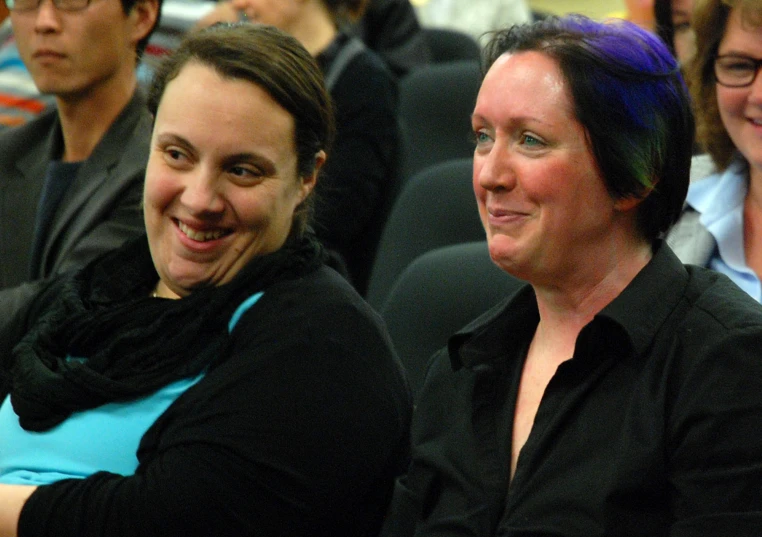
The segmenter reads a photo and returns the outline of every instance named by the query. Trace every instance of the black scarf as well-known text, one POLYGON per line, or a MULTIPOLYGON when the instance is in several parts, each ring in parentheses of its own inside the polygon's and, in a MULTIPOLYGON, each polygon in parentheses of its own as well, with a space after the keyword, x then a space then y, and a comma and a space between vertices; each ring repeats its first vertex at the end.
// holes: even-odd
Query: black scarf
POLYGON ((323 261, 323 250, 319 243, 310 235, 301 239, 290 239, 279 251, 254 258, 227 284, 199 289, 179 300, 150 298, 150 293, 158 280, 145 237, 134 241, 94 262, 75 275, 57 280, 48 291, 56 298, 37 318, 35 324, 13 351, 11 402, 23 428, 32 431, 47 430, 62 422, 73 412, 97 407, 110 402, 128 401, 153 392, 176 380, 196 376, 224 356, 229 339, 227 325, 233 312, 246 298, 280 281, 298 278, 316 269, 323 261))

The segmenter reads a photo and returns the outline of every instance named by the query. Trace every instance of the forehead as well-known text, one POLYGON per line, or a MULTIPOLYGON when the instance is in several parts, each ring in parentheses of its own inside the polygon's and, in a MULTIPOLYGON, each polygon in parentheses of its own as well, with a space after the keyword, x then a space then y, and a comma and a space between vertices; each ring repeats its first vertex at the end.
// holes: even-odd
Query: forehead
POLYGON ((482 84, 477 101, 477 109, 480 102, 488 100, 509 110, 543 111, 547 113, 554 109, 560 112, 568 112, 573 108, 567 82, 556 59, 535 50, 515 53, 505 53, 494 62, 487 73, 482 84))
POLYGON ((167 84, 156 113, 156 129, 170 130, 192 138, 192 142, 220 147, 238 147, 245 145, 257 146, 270 152, 285 150, 294 151, 294 140, 295 126, 293 116, 276 101, 260 86, 247 80, 224 77, 211 67, 192 60, 182 68, 176 77, 167 84))
POLYGON ((762 57, 762 26, 754 23, 747 18, 742 17, 743 11, 738 8, 733 8, 730 13, 722 38, 719 44, 719 54, 725 54, 733 52, 740 53, 746 53, 758 57, 762 57))

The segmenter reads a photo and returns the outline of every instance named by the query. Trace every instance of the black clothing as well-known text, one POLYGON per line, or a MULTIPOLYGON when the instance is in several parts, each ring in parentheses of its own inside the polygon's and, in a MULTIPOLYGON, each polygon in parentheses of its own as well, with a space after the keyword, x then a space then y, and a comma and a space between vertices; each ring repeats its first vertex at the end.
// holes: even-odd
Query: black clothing
POLYGON ((116 249, 126 241, 144 234, 145 230, 141 203, 153 121, 142 92, 137 90, 104 134, 88 158, 82 162, 73 181, 54 210, 44 233, 34 234, 48 164, 51 160, 60 159, 63 152, 63 136, 57 109, 50 108, 28 123, 0 133, 0 223, 0 305, 5 316, 23 308, 42 287, 46 279, 66 271, 80 268, 103 253, 116 249))
POLYGON ((39 265, 46 234, 58 208, 65 194, 74 182, 83 162, 64 162, 60 160, 53 160, 48 164, 38 205, 34 226, 33 242, 30 257, 30 273, 34 272, 35 268, 39 265))
MULTIPOLYGON (((338 253, 346 263, 350 279, 360 293, 364 293, 382 225, 398 183, 400 136, 397 118, 397 85, 391 74, 373 52, 365 48, 351 58, 329 91, 336 110, 336 137, 331 154, 321 172, 321 177, 317 184, 314 223, 316 234, 328 248, 338 253)), ((330 46, 316 58, 324 74, 329 72, 340 51, 352 42, 352 38, 340 32, 330 46)))
MULTIPOLYGON (((181 300, 157 300, 149 296, 158 280, 145 236, 134 240, 121 252, 113 252, 71 277, 61 278, 50 284, 34 305, 36 321, 10 355, 3 356, 1 372, 10 371, 11 402, 23 428, 34 431, 48 430, 78 411, 94 408, 115 401, 128 401, 151 393, 175 381, 196 376, 215 362, 231 339, 225 326, 241 300, 280 281, 300 277, 315 270, 323 261, 322 247, 310 234, 300 240, 292 239, 274 253, 255 257, 227 284, 199 289, 181 300), (69 356, 87 358, 83 360, 70 360, 69 356)), ((8 391, 0 390, 0 400, 8 391)))
MULTIPOLYGON (((136 454, 138 464, 134 475, 124 476, 101 471, 83 479, 66 479, 38 488, 24 505, 19 522, 19 534, 28 537, 115 537, 374 536, 378 533, 395 478, 407 464, 411 399, 400 365, 380 319, 341 276, 321 264, 311 262, 279 276, 269 270, 248 272, 251 282, 242 282, 229 305, 234 308, 249 298, 250 286, 264 288, 264 293, 229 329, 230 311, 209 305, 225 322, 219 323, 200 312, 204 306, 192 301, 203 320, 225 334, 195 339, 188 349, 187 316, 175 316, 173 326, 160 320, 164 346, 176 346, 188 353, 209 354, 209 347, 217 353, 201 379, 171 404, 145 432, 136 454)), ((144 271, 128 244, 107 263, 91 266, 93 275, 122 263, 125 268, 112 278, 90 277, 86 296, 102 298, 102 308, 120 308, 125 302, 182 303, 146 297, 157 280, 156 271, 144 271), (111 292, 121 286, 126 296, 115 298, 111 292)), ((25 322, 19 327, 0 320, 0 351, 4 357, 13 335, 24 332, 25 322)), ((151 324, 157 319, 144 310, 144 330, 154 334, 151 324)), ((122 341, 124 356, 134 351, 127 341, 122 341)))
POLYGON ((545 390, 530 436, 521 450, 514 478, 509 483, 511 443, 515 405, 524 358, 539 318, 534 292, 529 285, 451 338, 447 349, 434 356, 413 420, 413 461, 408 475, 398 482, 387 536, 502 536, 759 537, 762 528, 762 308, 724 276, 702 268, 682 265, 665 243, 660 245, 649 263, 617 298, 602 310, 578 335, 574 356, 560 366, 545 390))
POLYGON ((366 12, 360 21, 351 27, 351 31, 357 35, 376 53, 380 56, 398 79, 402 78, 413 69, 428 64, 431 60, 431 51, 414 9, 409 0, 370 0, 366 12))

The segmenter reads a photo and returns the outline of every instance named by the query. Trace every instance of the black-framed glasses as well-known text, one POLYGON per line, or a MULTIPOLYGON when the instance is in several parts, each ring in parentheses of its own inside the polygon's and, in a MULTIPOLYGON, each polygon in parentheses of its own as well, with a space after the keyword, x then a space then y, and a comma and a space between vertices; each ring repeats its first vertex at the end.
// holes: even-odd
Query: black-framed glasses
POLYGON ((717 83, 727 87, 735 88, 746 87, 753 83, 762 64, 762 60, 755 59, 743 56, 733 55, 721 55, 714 58, 714 72, 717 83))
MULTIPOLYGON (((54 6, 59 10, 72 12, 77 11, 81 11, 87 8, 90 4, 92 0, 52 0, 54 6)), ((10 11, 19 12, 26 12, 36 10, 43 0, 5 0, 6 5, 10 11)))

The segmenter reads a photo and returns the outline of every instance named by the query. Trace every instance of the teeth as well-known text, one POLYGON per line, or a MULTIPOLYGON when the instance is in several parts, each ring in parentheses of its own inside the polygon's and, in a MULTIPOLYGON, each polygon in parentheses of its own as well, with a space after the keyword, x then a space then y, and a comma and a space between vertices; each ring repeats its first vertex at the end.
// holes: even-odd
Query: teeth
POLYGON ((225 232, 221 230, 202 232, 204 231, 196 231, 181 222, 178 222, 178 226, 181 231, 187 236, 193 240, 202 242, 205 241, 214 240, 219 238, 225 234, 225 232))

